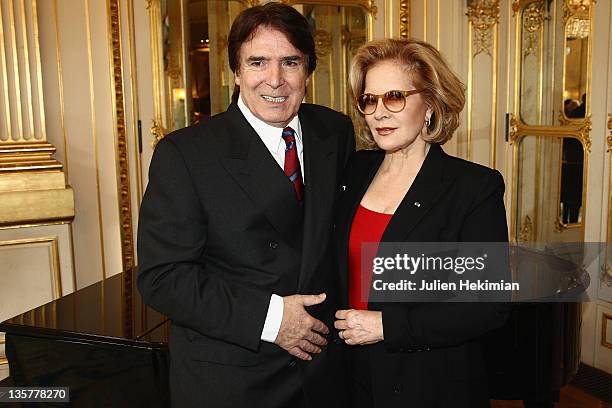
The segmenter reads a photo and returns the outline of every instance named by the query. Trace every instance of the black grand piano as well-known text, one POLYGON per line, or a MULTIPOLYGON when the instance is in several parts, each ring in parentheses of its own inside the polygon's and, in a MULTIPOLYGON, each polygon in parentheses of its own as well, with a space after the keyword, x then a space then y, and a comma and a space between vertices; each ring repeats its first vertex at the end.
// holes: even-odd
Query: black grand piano
MULTIPOLYGON (((168 349, 169 322, 166 317, 145 306, 135 286, 135 270, 130 270, 111 277, 17 316, 0 324, 0 331, 6 332, 6 353, 9 364, 11 383, 15 386, 69 386, 71 407, 169 407, 168 370, 169 366, 168 349)), ((35 403, 38 408, 43 404, 35 403)))
MULTIPOLYGON (((71 405, 75 407, 169 407, 169 390, 168 379, 169 359, 167 346, 170 322, 162 315, 144 305, 135 286, 136 270, 129 270, 0 323, 0 331, 6 332, 6 352, 9 363, 11 381, 16 386, 69 386, 71 405)), ((560 387, 570 381, 577 371, 579 360, 579 344, 580 304, 575 302, 537 302, 516 304, 507 325, 484 338, 492 399, 524 400, 526 407, 551 408, 558 399, 560 387)), ((529 251, 519 254, 520 258, 558 272, 574 274, 572 265, 560 259, 529 251)), ((570 285, 562 289, 583 290, 579 285, 570 285)), ((575 282, 579 282, 579 276, 570 276, 575 282)))

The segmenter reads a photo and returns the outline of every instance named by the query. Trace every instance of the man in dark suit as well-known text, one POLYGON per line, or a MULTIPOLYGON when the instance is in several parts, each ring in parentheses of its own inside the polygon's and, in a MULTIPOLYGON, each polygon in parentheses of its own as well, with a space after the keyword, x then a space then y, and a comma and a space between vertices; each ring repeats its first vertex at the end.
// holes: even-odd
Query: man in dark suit
POLYGON ((177 407, 342 407, 344 397, 342 343, 330 329, 338 302, 337 282, 331 249, 332 209, 339 177, 355 144, 351 119, 330 109, 302 103, 310 77, 316 66, 315 44, 306 19, 290 6, 270 3, 244 10, 233 23, 228 41, 229 65, 236 75, 238 92, 228 110, 198 125, 171 133, 158 144, 150 167, 149 184, 141 207, 138 242, 140 269, 137 285, 147 303, 172 319, 170 381, 172 404, 177 407))

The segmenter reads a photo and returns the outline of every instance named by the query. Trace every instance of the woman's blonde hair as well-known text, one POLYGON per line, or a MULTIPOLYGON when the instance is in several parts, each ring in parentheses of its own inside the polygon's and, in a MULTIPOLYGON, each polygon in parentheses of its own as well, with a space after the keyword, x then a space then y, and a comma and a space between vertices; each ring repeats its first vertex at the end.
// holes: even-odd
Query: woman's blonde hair
MULTIPOLYGON (((368 70, 377 64, 384 61, 395 61, 404 67, 415 89, 424 89, 421 95, 425 103, 433 110, 424 140, 431 143, 443 144, 450 139, 459 125, 459 115, 465 103, 465 87, 449 67, 447 62, 437 49, 428 43, 413 39, 404 40, 394 39, 385 39, 370 42, 359 48, 352 62, 350 72, 350 82, 353 101, 356 103, 357 97, 363 93, 365 86, 365 80, 368 70)), ((369 130, 358 135, 365 147, 377 147, 369 130)), ((363 126, 364 116, 360 113, 356 116, 361 119, 363 126)))

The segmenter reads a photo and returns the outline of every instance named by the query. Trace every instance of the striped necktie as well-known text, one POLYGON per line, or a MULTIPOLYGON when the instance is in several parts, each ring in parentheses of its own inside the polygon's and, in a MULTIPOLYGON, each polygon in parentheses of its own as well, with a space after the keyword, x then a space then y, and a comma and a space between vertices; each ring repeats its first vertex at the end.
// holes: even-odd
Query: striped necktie
POLYGON ((284 167, 284 171, 287 176, 294 186, 297 200, 301 203, 303 199, 303 182, 300 164, 297 152, 297 148, 294 129, 287 127, 283 129, 282 137, 286 143, 284 167))

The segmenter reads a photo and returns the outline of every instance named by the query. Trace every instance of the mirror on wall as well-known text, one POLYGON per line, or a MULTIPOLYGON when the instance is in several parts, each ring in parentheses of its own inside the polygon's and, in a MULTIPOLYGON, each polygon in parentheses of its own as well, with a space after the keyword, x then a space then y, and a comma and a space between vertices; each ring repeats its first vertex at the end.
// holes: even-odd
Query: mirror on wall
MULTIPOLYGON (((227 41, 232 22, 239 13, 258 2, 253 0, 153 0, 155 7, 150 7, 158 30, 153 30, 154 58, 158 65, 153 70, 157 72, 156 91, 160 93, 156 103, 156 124, 153 131, 158 141, 166 132, 197 123, 225 110, 229 106, 234 86, 234 76, 229 67, 227 52, 227 41), (155 55, 157 47, 160 51, 155 55)), ((307 90, 306 101, 327 106, 353 115, 348 84, 348 73, 351 60, 358 48, 370 38, 372 12, 363 1, 339 5, 333 1, 315 0, 284 1, 291 4, 308 19, 315 37, 318 65, 307 90)))
POLYGON ((566 137, 562 139, 560 165, 559 174, 560 178, 559 185, 558 210, 559 224, 568 227, 581 226, 583 215, 583 192, 584 150, 581 141, 574 138, 566 137))
POLYGON ((577 138, 564 136, 549 136, 527 135, 518 140, 517 153, 517 174, 516 189, 517 213, 515 229, 517 242, 578 242, 583 240, 584 228, 585 181, 584 149, 581 141, 577 138))
POLYGON ((320 104, 347 113, 351 113, 352 107, 349 92, 348 78, 351 61, 357 49, 367 41, 367 11, 359 6, 341 6, 314 4, 316 5, 304 4, 302 11, 310 23, 314 34, 318 61, 316 70, 312 75, 306 98, 306 102, 320 104))
POLYGON ((183 16, 181 10, 181 0, 160 0, 161 27, 162 61, 163 64, 162 69, 163 74, 161 86, 163 91, 162 93, 166 109, 166 127, 171 130, 186 126, 188 122, 188 112, 186 98, 186 84, 184 72, 185 66, 185 48, 183 45, 183 26, 182 22, 183 16))
POLYGON ((521 122, 531 126, 558 126, 566 123, 584 121, 588 114, 587 110, 589 78, 591 25, 592 17, 592 2, 588 0, 522 0, 515 3, 518 32, 519 50, 517 56, 517 63, 519 67, 519 82, 517 86, 517 94, 518 110, 521 122))
POLYGON ((578 15, 570 17, 565 25, 564 38, 565 43, 564 56, 563 107, 562 111, 565 118, 579 120, 585 118, 587 105, 588 66, 589 54, 590 21, 588 14, 578 15))
POLYGON ((163 76, 162 92, 165 109, 165 124, 168 131, 194 124, 226 109, 229 104, 233 87, 233 76, 227 62, 227 39, 232 22, 235 16, 248 6, 242 1, 222 0, 161 0, 160 5, 163 76))
POLYGON ((545 1, 532 1, 524 5, 518 16, 520 23, 520 86, 519 90, 520 116, 523 123, 534 125, 543 124, 543 76, 545 60, 545 33, 548 27, 545 16, 546 10, 545 1))

